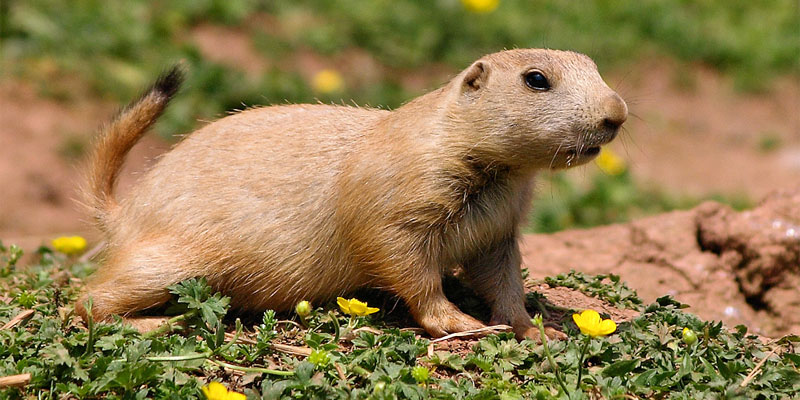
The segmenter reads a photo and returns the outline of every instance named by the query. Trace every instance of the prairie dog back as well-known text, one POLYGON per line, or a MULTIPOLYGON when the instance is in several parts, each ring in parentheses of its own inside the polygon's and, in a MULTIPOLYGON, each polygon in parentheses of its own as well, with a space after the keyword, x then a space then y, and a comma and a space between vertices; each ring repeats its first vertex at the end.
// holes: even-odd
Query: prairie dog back
POLYGON ((332 209, 326 206, 342 168, 342 163, 359 144, 370 129, 368 121, 384 112, 374 110, 320 105, 292 105, 247 110, 211 124, 193 133, 159 160, 158 167, 148 172, 115 212, 112 236, 143 239, 169 231, 177 246, 194 253, 195 267, 181 277, 203 276, 220 291, 245 291, 249 296, 232 296, 232 304, 245 309, 290 308, 304 297, 318 300, 351 290, 363 283, 364 278, 338 286, 337 281, 342 274, 357 276, 357 271, 342 271, 347 265, 338 252, 330 252, 332 209), (307 118, 317 123, 299 126, 297 120, 307 118), (261 268, 280 261, 281 268, 261 268), (176 171, 172 174, 159 173, 163 170, 176 171))

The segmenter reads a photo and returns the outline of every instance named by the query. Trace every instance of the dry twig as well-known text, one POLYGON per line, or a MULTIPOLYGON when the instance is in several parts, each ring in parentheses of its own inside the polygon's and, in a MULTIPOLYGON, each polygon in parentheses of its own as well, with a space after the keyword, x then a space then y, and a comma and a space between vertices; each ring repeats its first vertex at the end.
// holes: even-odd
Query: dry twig
POLYGON ((764 363, 782 347, 780 345, 773 348, 754 368, 746 377, 740 384, 740 387, 744 387, 750 383, 760 371, 764 363))
MULTIPOLYGON (((302 356, 306 357, 310 355, 312 351, 312 349, 308 347, 293 346, 284 344, 276 343, 269 343, 270 347, 274 350, 279 352, 298 356, 302 356)), ((237 341, 237 343, 251 344, 255 344, 258 342, 256 340, 242 336, 240 336, 237 341)), ((230 341, 234 334, 229 333, 225 333, 226 337, 230 341)))
POLYGON ((10 329, 17 325, 22 321, 27 318, 28 318, 34 314, 34 310, 27 309, 21 312, 14 317, 1 327, 0 326, 0 330, 10 329))
POLYGON ((504 332, 508 332, 512 330, 512 327, 507 325, 495 325, 493 326, 489 326, 473 330, 466 331, 453 333, 433 340, 430 342, 434 343, 460 337, 477 337, 487 335, 493 333, 504 332))
POLYGON ((19 387, 24 387, 30 382, 31 378, 31 373, 25 373, 23 374, 13 375, 2 377, 0 377, 0 389, 6 388, 19 387))

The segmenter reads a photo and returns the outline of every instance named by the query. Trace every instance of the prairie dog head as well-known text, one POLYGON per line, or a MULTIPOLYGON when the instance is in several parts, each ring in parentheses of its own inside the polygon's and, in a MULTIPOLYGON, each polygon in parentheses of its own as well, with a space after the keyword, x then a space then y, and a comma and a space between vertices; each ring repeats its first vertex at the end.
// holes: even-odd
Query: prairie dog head
POLYGON ((448 111, 449 117, 470 127, 454 127, 464 135, 463 139, 472 143, 471 153, 479 157, 485 157, 493 162, 530 167, 558 169, 584 164, 594 158, 601 151, 599 147, 612 141, 627 118, 627 105, 617 93, 608 87, 599 74, 596 65, 589 57, 575 52, 537 49, 521 49, 501 52, 484 56, 458 75, 451 83, 451 95, 456 97, 448 111))

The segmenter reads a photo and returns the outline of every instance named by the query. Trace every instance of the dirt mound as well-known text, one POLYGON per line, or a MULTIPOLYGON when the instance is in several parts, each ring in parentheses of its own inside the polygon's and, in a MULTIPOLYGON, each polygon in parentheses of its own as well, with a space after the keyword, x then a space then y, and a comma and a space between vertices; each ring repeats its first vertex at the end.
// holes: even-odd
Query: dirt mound
POLYGON ((722 265, 734 273, 740 292, 751 307, 758 311, 762 310, 776 317, 778 322, 797 333, 800 329, 800 318, 796 312, 800 305, 800 223, 800 190, 778 192, 768 197, 755 209, 739 213, 709 203, 697 209, 698 241, 702 248, 717 255, 722 265))
POLYGON ((778 336, 789 333, 800 334, 800 201, 800 187, 792 191, 779 192, 769 196, 755 209, 738 213, 719 203, 709 202, 688 211, 668 213, 628 223, 585 230, 570 230, 551 235, 528 235, 523 242, 523 266, 529 268, 529 289, 536 289, 537 279, 572 269, 592 274, 610 273, 619 274, 647 303, 664 294, 674 295, 679 301, 691 305, 691 311, 705 319, 723 321, 730 326, 744 324, 754 332, 767 336, 778 336))

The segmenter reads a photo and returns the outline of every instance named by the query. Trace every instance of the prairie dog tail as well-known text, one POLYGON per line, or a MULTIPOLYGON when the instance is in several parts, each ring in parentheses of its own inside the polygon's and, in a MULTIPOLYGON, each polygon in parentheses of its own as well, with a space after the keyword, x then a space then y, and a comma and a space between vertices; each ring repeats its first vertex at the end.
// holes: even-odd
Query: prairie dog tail
POLYGON ((178 90, 184 78, 184 74, 180 64, 175 66, 159 77, 152 87, 137 100, 131 103, 119 113, 113 121, 103 128, 95 143, 88 167, 88 180, 83 191, 84 201, 101 229, 105 230, 106 221, 109 213, 117 204, 113 195, 114 186, 127 154, 163 112, 171 98, 178 90))

